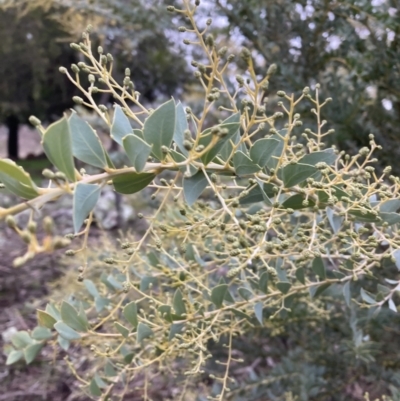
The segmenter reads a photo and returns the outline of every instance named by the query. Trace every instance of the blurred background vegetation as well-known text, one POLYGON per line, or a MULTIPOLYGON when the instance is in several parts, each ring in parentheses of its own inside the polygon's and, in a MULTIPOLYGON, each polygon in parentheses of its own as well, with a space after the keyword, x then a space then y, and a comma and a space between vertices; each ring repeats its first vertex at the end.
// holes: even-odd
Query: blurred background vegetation
MULTIPOLYGON (((374 133, 379 143, 383 145, 382 162, 390 164, 399 171, 396 161, 400 154, 397 143, 400 121, 400 5, 398 0, 347 0, 343 1, 311 0, 294 1, 276 0, 204 0, 199 12, 214 18, 214 27, 236 54, 244 44, 252 50, 257 62, 257 68, 261 75, 271 63, 278 63, 279 69, 271 85, 271 95, 279 89, 297 93, 305 86, 321 83, 322 93, 335 99, 325 117, 336 131, 334 139, 342 148, 355 148, 367 143, 369 133, 374 133)), ((190 55, 180 40, 176 29, 179 24, 178 17, 169 15, 164 8, 172 1, 141 0, 3 0, 0 15, 0 54, 2 62, 0 68, 0 119, 12 132, 11 138, 15 138, 15 123, 25 123, 27 115, 34 114, 49 122, 70 106, 73 88, 58 72, 58 66, 78 61, 68 47, 69 41, 76 40, 89 22, 94 26, 98 43, 115 56, 117 77, 122 76, 125 67, 129 67, 138 91, 150 102, 179 93, 193 94, 197 91, 191 79, 190 55)), ((13 158, 17 157, 14 144, 9 151, 13 158)), ((104 99, 104 103, 112 103, 112 99, 104 99)))
MULTIPOLYGON (((334 98, 324 116, 336 133, 331 137, 339 148, 351 151, 368 143, 368 133, 374 133, 378 144, 383 146, 379 160, 382 166, 390 164, 397 175, 400 171, 400 83, 400 2, 396 0, 203 0, 199 12, 204 20, 211 16, 214 20, 213 28, 234 54, 239 54, 243 45, 251 49, 260 75, 264 75, 269 65, 276 62, 278 70, 270 85, 269 96, 274 97, 277 90, 300 93, 303 88, 320 82, 322 95, 334 98)), ((76 89, 58 71, 58 67, 80 62, 68 43, 78 40, 88 23, 93 25, 97 44, 115 56, 115 76, 122 80, 125 68, 129 66, 136 87, 149 104, 157 104, 167 97, 184 95, 187 103, 196 108, 198 88, 193 79, 191 60, 196 57, 181 42, 177 28, 182 23, 176 15, 171 16, 164 9, 171 3, 179 8, 179 1, 143 0, 2 0, 0 4, 0 77, 0 156, 18 159, 21 153, 28 154, 39 141, 39 136, 21 128, 32 113, 46 124, 58 118, 65 110, 74 106, 71 99, 76 89)), ((250 334, 247 339, 238 340, 237 348, 246 358, 245 369, 239 373, 247 376, 250 384, 282 377, 276 384, 254 387, 251 400, 289 400, 290 392, 299 400, 362 400, 367 390, 375 397, 389 395, 395 400, 400 400, 400 376, 399 317, 390 311, 372 319, 365 311, 344 311, 342 304, 331 300, 322 300, 321 311, 330 306, 329 318, 305 316, 301 322, 289 320, 285 328, 272 327, 250 334), (367 346, 359 338, 370 338, 367 346)), ((10 269, 12 257, 7 257, 5 245, 15 240, 8 231, 0 232, 2 250, 0 267, 5 279, 1 278, 1 306, 9 313, 22 307, 28 322, 39 299, 45 295, 40 274, 50 274, 45 265, 57 266, 56 259, 45 259, 36 265, 37 280, 31 280, 32 264, 18 272, 19 288, 15 287, 16 273, 10 269)), ((23 400, 26 395, 18 387, 25 374, 42 375, 31 367, 17 373, 13 368, 1 369, 0 377, 7 377, 8 395, 4 400, 23 400)), ((71 382, 63 377, 64 373, 45 367, 49 376, 56 374, 60 382, 46 394, 40 393, 37 399, 56 400, 72 399, 71 382)), ((28 170, 34 172, 43 170, 43 160, 39 157, 29 164, 28 170)), ((0 328, 3 332, 10 327, 8 315, 4 315, 0 328)), ((105 97, 100 103, 112 105, 114 99, 105 97)), ((309 110, 305 108, 302 113, 306 125, 309 110)))

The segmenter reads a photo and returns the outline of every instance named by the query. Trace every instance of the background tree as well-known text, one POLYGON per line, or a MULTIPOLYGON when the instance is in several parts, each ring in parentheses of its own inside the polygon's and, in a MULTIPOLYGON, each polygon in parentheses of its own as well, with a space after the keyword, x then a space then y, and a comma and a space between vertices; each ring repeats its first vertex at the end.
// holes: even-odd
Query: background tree
POLYGON ((51 19, 48 11, 38 9, 27 15, 19 16, 16 10, 0 10, 0 57, 2 61, 0 67, 0 91, 2 95, 0 102, 0 120, 6 124, 9 130, 8 155, 14 159, 18 159, 18 128, 20 123, 26 122, 29 115, 36 113, 39 117, 48 121, 57 117, 66 109, 72 105, 71 98, 74 90, 54 68, 55 65, 71 64, 75 59, 69 46, 61 40, 66 38, 66 34, 57 22, 51 19), (55 41, 56 37, 60 41, 55 41))
POLYGON ((400 10, 398 1, 385 0, 379 1, 331 1, 319 0, 301 1, 217 0, 217 4, 221 12, 228 18, 229 24, 227 30, 241 40, 242 44, 256 50, 258 71, 262 73, 269 64, 276 62, 279 66, 277 77, 271 85, 270 93, 275 93, 276 88, 300 91, 304 85, 320 82, 323 93, 329 93, 335 101, 325 115, 336 130, 334 140, 342 146, 352 147, 368 143, 368 133, 375 133, 378 141, 386 150, 383 155, 384 161, 391 164, 396 168, 396 161, 400 154, 398 143, 400 120, 400 10))
MULTIPOLYGON (((18 159, 18 125, 33 114, 46 121, 50 121, 72 106, 73 88, 54 66, 67 65, 78 62, 71 53, 69 42, 77 39, 88 24, 92 24, 96 34, 93 39, 106 51, 114 54, 114 72, 117 79, 123 79, 126 67, 130 68, 135 87, 146 101, 153 101, 160 96, 171 96, 188 81, 187 64, 180 56, 177 47, 171 49, 171 42, 169 28, 171 22, 163 7, 154 7, 155 2, 134 1, 127 7, 125 1, 112 1, 96 2, 86 1, 70 3, 64 0, 44 0, 30 1, 18 0, 3 3, 0 13, 1 28, 0 34, 3 39, 0 45, 0 55, 4 61, 0 67, 0 86, 2 97, 0 104, 0 118, 9 128, 8 154, 10 158, 18 159)), ((102 96, 101 102, 113 104, 114 100, 106 94, 102 96)))

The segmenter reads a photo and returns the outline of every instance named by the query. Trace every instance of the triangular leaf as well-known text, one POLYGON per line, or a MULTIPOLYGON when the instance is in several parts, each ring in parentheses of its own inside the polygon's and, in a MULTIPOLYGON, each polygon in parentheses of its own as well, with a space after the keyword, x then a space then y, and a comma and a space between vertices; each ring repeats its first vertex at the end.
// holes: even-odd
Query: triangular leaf
POLYGON ((271 138, 276 139, 279 143, 273 152, 272 155, 267 162, 266 165, 268 169, 276 169, 279 160, 280 160, 284 147, 284 141, 285 137, 287 134, 287 129, 282 129, 279 135, 275 135, 269 138, 271 138))
POLYGON ((400 199, 391 199, 381 203, 379 208, 380 212, 389 213, 394 213, 398 211, 399 208, 400 210, 400 199))
POLYGON ((161 317, 170 323, 173 321, 171 311, 171 306, 167 305, 161 305, 158 309, 158 311, 161 317))
POLYGON ((81 338, 80 334, 76 331, 63 322, 57 322, 54 326, 54 327, 61 337, 69 341, 76 340, 81 338))
POLYGON ((166 154, 162 152, 162 147, 164 146, 169 149, 173 140, 175 129, 175 103, 173 99, 171 99, 157 108, 145 121, 143 130, 144 140, 150 145, 152 145, 152 153, 157 159, 162 160, 165 158, 166 154))
POLYGON ((46 312, 41 310, 37 310, 37 319, 40 326, 50 329, 52 329, 57 320, 52 316, 46 312))
POLYGON ((122 175, 113 178, 113 184, 116 191, 123 194, 132 194, 138 192, 146 187, 152 182, 156 175, 152 173, 130 173, 122 175))
POLYGON ((99 296, 99 293, 95 285, 92 280, 85 279, 84 281, 83 279, 83 284, 84 284, 87 290, 92 297, 95 298, 99 296))
POLYGON ((123 138, 127 135, 132 133, 132 128, 128 118, 125 114, 122 109, 119 105, 115 105, 114 114, 111 129, 111 138, 115 140, 119 145, 123 146, 123 138))
POLYGON ((204 171, 198 171, 194 176, 187 178, 185 177, 183 180, 183 188, 185 199, 189 206, 192 206, 198 198, 208 185, 208 181, 203 172, 204 171))
POLYGON ((278 280, 281 282, 288 282, 287 273, 288 272, 284 269, 282 269, 282 265, 283 261, 281 258, 278 258, 274 267, 276 271, 278 280))
POLYGON ((235 303, 235 301, 231 294, 229 290, 225 293, 224 301, 228 302, 229 303, 233 303, 231 304, 235 303))
POLYGON ((181 333, 185 325, 183 324, 185 323, 176 323, 172 324, 170 329, 169 336, 169 341, 171 341, 176 335, 177 334, 181 333))
POLYGON ((303 201, 306 199, 305 195, 301 194, 295 194, 286 199, 282 204, 283 207, 287 209, 290 208, 294 210, 297 210, 315 206, 315 202, 313 200, 309 199, 308 201, 308 205, 306 206, 303 205, 303 201))
POLYGON ((75 330, 79 331, 80 332, 86 332, 88 328, 87 323, 87 322, 78 315, 78 312, 72 305, 65 301, 64 300, 61 306, 61 315, 62 321, 75 330))
POLYGON ((117 330, 124 338, 128 338, 130 330, 126 328, 126 327, 122 325, 118 322, 115 322, 114 325, 117 330))
POLYGON ((92 378, 91 382, 90 383, 89 388, 90 394, 96 397, 102 396, 100 395, 102 394, 101 390, 96 382, 95 378, 92 378))
POLYGON ((136 328, 138 326, 137 307, 136 303, 133 301, 124 306, 123 313, 123 314, 125 318, 132 326, 136 328))
POLYGON ((310 287, 309 290, 311 298, 315 298, 324 292, 327 288, 331 286, 331 284, 329 283, 323 283, 322 285, 310 287))
POLYGON ((398 312, 397 309, 397 308, 392 298, 390 298, 388 302, 389 309, 396 313, 398 312))
MULTIPOLYGON (((227 142, 236 135, 240 127, 240 115, 241 114, 237 113, 231 116, 220 125, 217 126, 219 129, 227 131, 225 135, 219 138, 213 147, 205 154, 201 158, 204 164, 206 165, 214 159, 226 143, 227 142)), ((199 145, 206 147, 210 144, 212 140, 212 136, 211 132, 214 128, 209 128, 202 132, 199 142, 199 145)))
POLYGON ((287 294, 289 291, 291 287, 291 284, 287 282, 277 282, 276 285, 277 289, 284 294, 287 294))
POLYGON ((59 311, 57 307, 53 304, 52 303, 48 303, 46 306, 45 311, 47 313, 53 317, 56 321, 61 320, 61 316, 59 311))
POLYGON ((348 213, 355 217, 355 220, 361 222, 365 222, 378 223, 379 221, 378 216, 377 216, 368 210, 362 211, 358 209, 352 209, 348 210, 348 213))
POLYGON ((188 128, 188 123, 185 111, 182 104, 178 102, 175 109, 176 110, 176 114, 175 127, 173 139, 177 145, 179 149, 184 155, 188 155, 188 152, 184 146, 184 133, 188 128))
POLYGON ((240 198, 240 204, 244 205, 247 204, 253 204, 258 202, 262 202, 264 199, 263 192, 259 185, 258 185, 251 189, 247 195, 240 198))
POLYGON ((324 263, 321 257, 318 257, 314 259, 312 263, 312 268, 315 274, 322 280, 324 280, 326 277, 326 273, 324 263))
POLYGON ((85 326, 85 327, 89 328, 89 324, 84 307, 82 302, 80 302, 79 307, 78 313, 78 317, 80 320, 85 326))
POLYGON ((225 296, 226 292, 228 289, 228 285, 226 284, 220 284, 212 289, 211 294, 211 299, 214 304, 219 308, 222 306, 225 296))
POLYGON ((73 221, 75 233, 78 233, 84 221, 88 216, 94 208, 98 201, 101 191, 101 186, 94 184, 89 184, 78 182, 75 187, 73 197, 73 221))
POLYGON ((261 302, 259 302, 254 305, 254 309, 255 315, 261 326, 262 325, 263 327, 263 303, 261 302))
POLYGON ((155 253, 156 252, 150 252, 147 254, 147 258, 151 265, 152 266, 158 268, 159 268, 160 264, 160 260, 159 259, 155 253))
POLYGON ((246 320, 250 321, 252 320, 250 316, 247 314, 243 312, 238 309, 232 308, 231 310, 235 316, 239 317, 241 319, 248 319, 246 320))
POLYGON ((122 284, 114 275, 110 274, 106 279, 109 285, 110 283, 111 287, 112 288, 115 290, 121 290, 123 289, 123 285, 122 284))
POLYGON ((339 232, 343 222, 344 218, 335 214, 333 209, 329 207, 327 207, 326 210, 327 216, 330 224, 332 228, 334 233, 336 234, 339 232))
POLYGON ((24 171, 22 167, 16 165, 16 163, 8 159, 0 159, 0 180, 10 192, 25 199, 32 199, 39 195, 38 189, 27 172, 24 171))
POLYGON ((274 153, 280 142, 274 138, 264 138, 256 141, 253 145, 250 150, 250 157, 253 162, 263 168, 267 165, 267 163, 274 153))
POLYGON ((292 294, 292 295, 285 297, 283 301, 283 306, 286 308, 291 309, 295 298, 295 294, 292 294))
POLYGON ((378 283, 377 286, 377 294, 383 295, 385 297, 390 294, 391 290, 389 287, 383 285, 378 283))
POLYGON ((103 388, 103 389, 107 387, 107 385, 103 379, 96 373, 94 377, 95 380, 97 385, 100 387, 98 388, 103 388))
POLYGON ((137 342, 141 342, 143 340, 152 336, 153 334, 153 332, 149 326, 141 322, 138 324, 137 331, 137 342))
POLYGON ((318 151, 305 155, 301 158, 299 159, 299 163, 304 164, 315 166, 317 163, 324 162, 328 165, 332 165, 335 161, 337 157, 335 153, 334 149, 330 148, 322 151, 318 151))
POLYGON ((36 357, 39 352, 43 347, 43 344, 41 343, 35 343, 37 344, 33 344, 24 349, 24 357, 27 364, 30 364, 36 357))
POLYGON ((104 308, 110 304, 110 303, 109 299, 99 296, 95 298, 95 304, 96 310, 97 312, 101 312, 104 308))
MULTIPOLYGON (((238 146, 238 144, 241 139, 240 130, 236 130, 238 131, 228 140, 225 143, 222 147, 219 152, 220 157, 225 163, 233 154, 233 146, 237 144, 236 151, 240 151, 247 155, 248 151, 246 146, 242 141, 238 146)), ((239 122, 238 116, 235 114, 225 120, 223 124, 234 122, 239 122)))
POLYGON ((130 348, 130 347, 128 348, 127 346, 123 345, 120 350, 120 352, 124 359, 124 361, 126 364, 130 364, 132 362, 133 358, 135 355, 130 348))
POLYGON ((389 225, 398 224, 400 223, 400 214, 396 213, 392 213, 380 212, 379 215, 383 222, 387 222, 389 225))
POLYGON ((249 290, 246 288, 242 287, 238 289, 238 291, 239 295, 245 300, 247 301, 251 299, 253 297, 253 293, 249 290))
POLYGON ((236 151, 233 157, 233 160, 235 171, 238 176, 253 174, 261 170, 260 166, 259 166, 252 161, 249 157, 242 152, 240 151, 236 151))
POLYGON ((112 363, 110 360, 108 360, 105 365, 104 370, 105 376, 108 377, 113 377, 117 376, 117 372, 112 363))
POLYGON ((42 327, 39 326, 35 327, 31 334, 32 338, 39 341, 50 339, 53 336, 51 330, 45 327, 42 327))
POLYGON ((64 116, 62 119, 50 125, 43 134, 42 141, 42 145, 46 155, 52 164, 59 170, 64 173, 67 178, 71 181, 76 181, 75 172, 72 150, 72 143, 68 123, 64 116))
POLYGON ((70 346, 70 341, 69 341, 61 336, 62 335, 58 335, 57 340, 57 341, 60 346, 64 351, 68 351, 68 350, 70 346))
POLYGON ((292 187, 301 183, 314 174, 318 171, 315 167, 307 164, 295 163, 297 164, 289 164, 282 168, 278 172, 278 176, 282 177, 283 182, 285 187, 288 188, 292 187))
POLYGON ((15 363, 22 359, 24 356, 24 352, 21 350, 12 350, 8 355, 6 362, 6 365, 10 365, 15 363))
POLYGON ((133 134, 129 134, 123 138, 123 146, 128 157, 131 162, 135 168, 137 172, 141 172, 144 168, 146 164, 148 158, 151 152, 151 146, 147 144, 144 140, 138 137, 133 134))
POLYGON ((85 121, 78 116, 76 112, 73 112, 68 121, 69 128, 72 142, 72 151, 74 156, 78 159, 90 165, 101 168, 107 167, 107 162, 104 149, 99 138, 93 128, 85 121))
POLYGON ((186 308, 184 303, 182 294, 180 290, 178 289, 177 289, 174 295, 173 300, 173 307, 175 311, 175 313, 179 316, 186 314, 186 308))
POLYGON ((148 276, 143 276, 140 283, 140 291, 144 292, 148 290, 151 286, 155 286, 157 283, 157 279, 156 277, 148 276))
POLYGON ((258 178, 257 180, 261 194, 265 203, 269 206, 272 206, 272 203, 265 190, 266 187, 267 189, 267 184, 265 184, 261 181, 258 178))
POLYGON ((12 344, 18 349, 22 349, 29 345, 33 342, 31 338, 31 337, 27 331, 19 331, 12 336, 11 339, 12 344))
POLYGON ((368 293, 362 288, 360 289, 360 293, 362 300, 369 304, 376 304, 376 300, 368 293))

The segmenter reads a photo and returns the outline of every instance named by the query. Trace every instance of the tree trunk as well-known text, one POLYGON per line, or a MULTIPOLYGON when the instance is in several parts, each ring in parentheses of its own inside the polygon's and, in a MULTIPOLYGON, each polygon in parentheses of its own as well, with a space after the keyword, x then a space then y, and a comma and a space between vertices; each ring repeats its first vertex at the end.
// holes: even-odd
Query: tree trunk
POLYGON ((18 160, 18 148, 19 150, 18 141, 18 137, 19 121, 18 117, 14 115, 9 115, 6 119, 5 123, 8 129, 8 157, 13 160, 18 160))

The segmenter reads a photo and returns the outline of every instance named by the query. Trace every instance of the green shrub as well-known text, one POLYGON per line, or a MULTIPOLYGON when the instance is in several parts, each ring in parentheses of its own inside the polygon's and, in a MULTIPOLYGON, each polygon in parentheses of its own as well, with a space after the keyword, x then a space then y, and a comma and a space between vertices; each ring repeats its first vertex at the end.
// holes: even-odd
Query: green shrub
MULTIPOLYGON (((200 30, 193 19, 196 8, 184 0, 182 9, 168 8, 187 17, 189 27, 181 28, 186 42, 203 50, 203 59, 191 62, 204 93, 203 110, 197 115, 172 98, 152 111, 143 106, 128 69, 122 84, 112 79, 112 56, 99 49, 99 54, 92 53, 89 28, 83 35, 83 43, 70 45, 85 57, 85 62, 60 70, 83 94, 73 100, 94 110, 110 128, 110 135, 124 151, 125 165, 115 167, 93 129, 74 112, 44 129, 36 118, 30 118, 41 134, 44 151, 55 169, 42 172, 52 185, 39 189, 24 170, 8 159, 0 159, 0 179, 8 190, 26 201, 1 211, 0 215, 28 245, 28 252, 14 260, 16 268, 40 252, 72 244, 66 254, 79 264, 78 286, 71 298, 60 303, 51 303, 37 312, 38 324, 31 332, 21 331, 13 337, 7 365, 23 359, 30 364, 45 344, 57 345, 68 352, 72 342, 86 349, 94 366, 90 377, 81 377, 74 367, 73 359, 67 361, 86 394, 106 400, 113 394, 125 395, 136 378, 143 378, 143 399, 147 399, 150 383, 161 375, 177 383, 181 401, 207 377, 214 383, 198 394, 203 399, 225 400, 278 399, 347 399, 342 384, 352 382, 346 374, 374 375, 369 365, 380 352, 365 324, 381 326, 396 318, 400 262, 398 225, 400 221, 399 177, 390 176, 390 166, 378 175, 374 154, 378 147, 370 135, 370 145, 353 156, 325 146, 324 138, 333 132, 323 119, 323 109, 332 99, 321 100, 319 87, 296 94, 269 94, 267 86, 277 67, 271 64, 262 78, 255 75, 250 50, 240 52, 248 70, 232 83, 227 72, 234 59, 207 30, 211 20, 200 30), (121 239, 119 251, 109 244, 94 253, 88 250, 88 235, 94 219, 93 210, 105 185, 111 185, 121 194, 145 193, 158 205, 153 215, 139 216, 148 222, 143 236, 129 235, 121 239), (35 210, 63 195, 73 195, 73 221, 75 233, 63 238, 54 238, 51 220, 43 222, 48 236, 41 242, 36 238, 35 210), (263 353, 261 339, 266 337, 290 340, 290 349, 286 354, 277 346, 279 365, 269 368, 267 378, 254 373, 252 380, 242 380, 232 369, 263 353), (309 102, 315 117, 315 126, 304 128, 296 107, 299 102, 309 102), (111 92, 117 103, 113 111, 96 103, 96 93, 111 92), (13 215, 31 209, 31 218, 26 228, 18 227, 13 215), (75 168, 75 158, 97 170, 91 174, 75 168), (209 125, 217 109, 221 121, 209 125), (330 349, 330 342, 338 344, 339 349, 330 349)), ((379 371, 386 381, 382 394, 399 379, 396 368, 379 371)))

